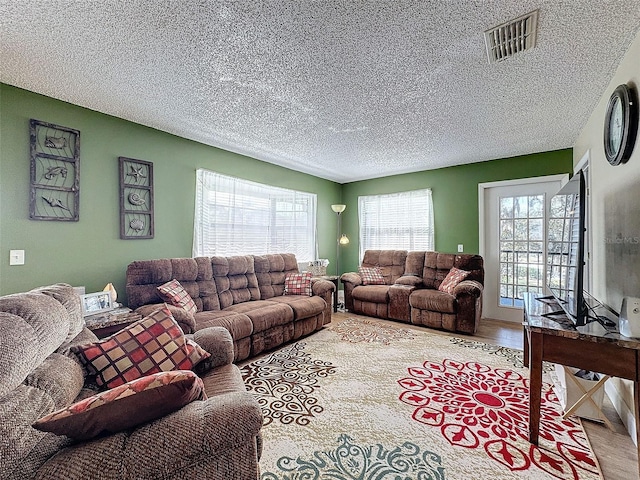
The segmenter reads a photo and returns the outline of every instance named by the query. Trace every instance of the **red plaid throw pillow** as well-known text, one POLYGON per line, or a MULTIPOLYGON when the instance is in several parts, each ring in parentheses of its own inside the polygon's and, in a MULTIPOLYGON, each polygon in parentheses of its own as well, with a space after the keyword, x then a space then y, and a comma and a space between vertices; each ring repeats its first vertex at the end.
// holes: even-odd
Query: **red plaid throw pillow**
POLYGON ((42 417, 34 423, 33 427, 39 430, 67 436, 79 440, 86 440, 104 433, 112 433, 128 429, 168 414, 195 400, 203 400, 207 398, 202 380, 191 371, 179 371, 162 372, 140 378, 133 381, 84 399, 69 406, 42 417))
POLYGON ((365 267, 359 266, 358 272, 362 280, 363 285, 385 285, 386 283, 384 278, 379 268, 377 267, 369 268, 371 267, 365 267))
POLYGON ((458 269, 453 266, 443 281, 440 285, 438 289, 453 296, 455 287, 468 276, 470 272, 458 269))
POLYGON ((177 280, 174 279, 156 288, 157 289, 161 298, 172 305, 183 308, 184 310, 193 315, 197 312, 197 307, 190 295, 186 291, 184 288, 177 280))
POLYGON ((165 304, 150 315, 128 326, 111 336, 97 342, 72 347, 72 351, 76 354, 89 373, 96 376, 96 383, 100 386, 106 385, 107 388, 112 388, 141 377, 163 371, 178 370, 188 370, 211 355, 191 340, 186 338, 165 304))
POLYGON ((285 279, 284 292, 285 295, 303 295, 312 296, 312 290, 311 283, 312 273, 310 272, 305 272, 299 273, 288 274, 285 279))

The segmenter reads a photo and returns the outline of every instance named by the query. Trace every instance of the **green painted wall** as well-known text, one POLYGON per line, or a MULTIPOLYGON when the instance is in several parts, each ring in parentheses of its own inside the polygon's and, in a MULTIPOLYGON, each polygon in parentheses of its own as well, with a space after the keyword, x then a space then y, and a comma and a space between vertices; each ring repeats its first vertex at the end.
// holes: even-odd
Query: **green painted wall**
POLYGON ((318 194, 319 257, 334 259, 337 228, 330 205, 340 201, 342 185, 205 145, 60 101, 0 83, 0 294, 8 294, 55 282, 67 282, 74 285, 85 285, 88 292, 99 290, 109 281, 124 295, 125 268, 132 260, 191 256, 196 168, 205 168, 255 181, 318 194), (28 219, 29 171, 29 118, 78 129, 81 133, 80 154, 80 222, 33 221, 28 219), (148 240, 120 240, 119 235, 118 156, 124 156, 153 162, 155 191, 155 238, 148 240), (25 249, 27 263, 23 266, 9 266, 9 249, 25 249))
POLYGON ((478 184, 482 183, 572 172, 572 149, 561 150, 458 166, 344 184, 342 198, 347 207, 343 215, 342 231, 351 239, 350 244, 341 248, 341 271, 353 271, 359 265, 358 216, 358 196, 364 195, 383 194, 426 188, 432 188, 434 212, 435 250, 445 252, 457 252, 457 244, 463 244, 466 253, 477 253, 479 249, 478 184))
POLYGON ((86 286, 88 292, 100 289, 108 282, 113 282, 119 292, 124 293, 125 268, 132 260, 191 256, 196 168, 205 168, 263 183, 315 193, 318 197, 319 257, 335 261, 337 231, 335 214, 329 209, 332 203, 346 203, 342 227, 351 240, 349 245, 341 248, 341 271, 351 271, 358 266, 357 196, 362 195, 387 193, 432 187, 435 213, 436 250, 454 252, 458 243, 464 243, 466 252, 478 252, 478 183, 572 172, 572 153, 570 149, 357 182, 342 185, 202 144, 0 83, 0 294, 12 293, 59 281, 86 286), (75 223, 28 220, 29 148, 29 118, 78 129, 81 133, 80 221, 75 223), (155 188, 155 238, 150 240, 119 240, 118 161, 119 155, 154 162, 155 188), (10 249, 25 249, 27 263, 23 266, 9 266, 10 249))

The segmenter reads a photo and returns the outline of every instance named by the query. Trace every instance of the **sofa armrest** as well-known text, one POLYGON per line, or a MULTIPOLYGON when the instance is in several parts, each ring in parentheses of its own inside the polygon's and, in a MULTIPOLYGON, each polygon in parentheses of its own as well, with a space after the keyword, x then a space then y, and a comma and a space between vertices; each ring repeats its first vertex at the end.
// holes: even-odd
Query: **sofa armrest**
POLYGON ((354 305, 352 294, 353 289, 358 286, 362 284, 362 280, 359 274, 354 272, 348 272, 343 274, 340 278, 343 284, 344 291, 344 295, 345 307, 348 311, 353 311, 354 305))
POLYGON ((335 289, 334 283, 328 280, 323 279, 319 278, 312 278, 312 292, 314 296, 324 296, 328 293, 332 293, 335 289))
POLYGON ((454 297, 460 297, 464 295, 468 295, 476 298, 482 295, 483 291, 483 285, 477 281, 471 280, 462 280, 454 289, 454 297))
POLYGON ((414 286, 415 287, 423 286, 423 282, 422 277, 414 275, 404 275, 395 280, 395 284, 398 285, 414 286))
POLYGON ((209 327, 197 331, 192 335, 188 335, 199 345, 212 356, 197 364, 194 370, 198 373, 202 373, 216 367, 232 363, 234 358, 234 352, 233 339, 229 331, 223 327, 209 327))
POLYGON ((340 279, 344 285, 344 283, 350 283, 354 285, 352 286, 357 286, 362 284, 362 280, 359 274, 354 272, 348 272, 341 275, 340 279))
POLYGON ((258 438, 263 419, 259 405, 249 392, 232 392, 210 398, 205 401, 194 401, 174 413, 129 431, 103 437, 63 449, 43 464, 35 478, 42 479, 63 478, 71 480, 98 478, 105 480, 120 479, 188 478, 205 477, 223 468, 232 478, 257 478, 258 450, 258 438), (241 465, 234 459, 234 454, 244 459, 241 465), (141 466, 141 459, 146 459, 141 466), (90 459, 90 467, 86 459, 90 459), (252 452, 251 457, 246 454, 252 452))
MULTIPOLYGON (((194 333, 196 325, 194 316, 182 308, 166 303, 172 315, 183 331, 185 333, 194 333)), ((148 304, 137 308, 135 311, 145 317, 149 315, 162 306, 164 304, 148 304)))
POLYGON ((483 286, 480 282, 472 280, 464 280, 457 285, 454 289, 458 310, 456 318, 455 331, 464 333, 473 334, 477 331, 480 321, 482 313, 482 298, 483 286))

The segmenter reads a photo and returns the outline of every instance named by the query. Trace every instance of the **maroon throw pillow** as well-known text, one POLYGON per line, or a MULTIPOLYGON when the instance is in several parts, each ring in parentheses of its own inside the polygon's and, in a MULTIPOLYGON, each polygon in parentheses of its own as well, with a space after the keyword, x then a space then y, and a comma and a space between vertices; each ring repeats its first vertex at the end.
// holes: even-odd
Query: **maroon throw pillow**
POLYGON ((186 338, 165 304, 150 315, 128 326, 111 336, 96 342, 72 347, 71 350, 75 353, 90 375, 95 375, 97 385, 112 388, 141 377, 163 371, 178 370, 188 370, 211 355, 191 340, 186 338))
POLYGON ((194 372, 178 370, 169 372, 162 372, 141 378, 87 398, 38 419, 32 426, 36 429, 70 437, 79 440, 87 440, 103 434, 110 434, 131 428, 166 415, 195 400, 203 400, 207 399, 202 380, 194 372))
POLYGON ((458 269, 453 266, 443 281, 440 285, 438 289, 453 296, 455 287, 468 276, 471 272, 458 269))

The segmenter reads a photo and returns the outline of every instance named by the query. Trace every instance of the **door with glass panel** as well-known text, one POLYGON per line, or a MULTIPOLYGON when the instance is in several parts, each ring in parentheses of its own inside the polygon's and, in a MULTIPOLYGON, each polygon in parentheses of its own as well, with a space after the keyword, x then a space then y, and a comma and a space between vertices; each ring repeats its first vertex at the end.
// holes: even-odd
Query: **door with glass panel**
POLYGON ((544 294, 546 273, 545 265, 546 233, 546 219, 550 198, 560 189, 562 176, 553 176, 514 182, 497 182, 493 184, 484 184, 484 252, 481 252, 485 259, 485 288, 483 300, 483 317, 512 321, 522 322, 522 303, 523 293, 527 291, 544 294))

